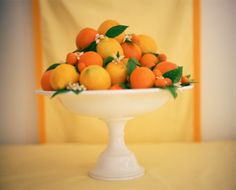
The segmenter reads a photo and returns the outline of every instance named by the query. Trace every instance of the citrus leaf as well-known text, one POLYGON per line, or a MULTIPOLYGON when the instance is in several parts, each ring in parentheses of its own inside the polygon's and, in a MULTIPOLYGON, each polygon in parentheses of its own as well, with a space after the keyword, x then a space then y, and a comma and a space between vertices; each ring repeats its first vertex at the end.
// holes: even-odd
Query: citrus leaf
POLYGON ((190 81, 189 83, 187 83, 179 84, 183 87, 192 85, 191 84, 190 81))
POLYGON ((119 83, 120 86, 125 89, 130 89, 130 83, 126 82, 122 83, 119 83))
POLYGON ((83 91, 85 90, 70 90, 77 95, 83 91))
POLYGON ((57 95, 69 92, 70 90, 64 88, 64 89, 57 90, 54 94, 53 92, 53 95, 50 97, 52 98, 56 96, 57 95))
POLYGON ((127 73, 129 77, 133 71, 137 66, 137 62, 136 59, 130 58, 128 61, 126 68, 127 66, 127 73))
POLYGON ((80 73, 78 66, 78 64, 75 64, 74 66, 78 74, 79 73, 80 73))
POLYGON ((108 56, 108 57, 104 59, 103 66, 104 67, 106 67, 109 63, 113 61, 115 59, 111 56, 108 56))
POLYGON ((190 83, 186 83, 182 84, 184 83, 180 84, 182 87, 186 86, 190 86, 192 84, 197 83, 199 82, 197 82, 192 79, 188 82, 190 83))
POLYGON ((152 53, 154 52, 150 53, 154 55, 157 57, 160 55, 157 53, 152 53))
POLYGON ((150 67, 151 70, 155 70, 153 69, 155 68, 157 64, 155 64, 155 65, 150 67))
POLYGON ((112 38, 113 38, 119 35, 124 31, 125 31, 126 28, 128 28, 128 26, 122 25, 118 25, 113 27, 112 27, 106 32, 105 36, 112 38))
POLYGON ((171 79, 173 83, 175 83, 179 81, 182 75, 183 67, 181 67, 183 66, 179 67, 173 70, 166 72, 163 76, 163 77, 168 78, 170 78, 171 79))
POLYGON ((141 65, 137 59, 136 58, 132 58, 130 59, 134 59, 133 60, 136 64, 137 66, 141 66, 141 65))
POLYGON ((93 41, 90 45, 80 51, 81 52, 93 51, 97 52, 96 51, 97 44, 96 41, 93 41))
POLYGON ((178 94, 177 93, 177 87, 173 85, 171 86, 167 86, 166 89, 170 92, 174 99, 175 98, 176 98, 178 94))
POLYGON ((56 96, 57 95, 66 93, 71 91, 72 92, 78 95, 80 93, 85 90, 72 90, 64 88, 64 89, 57 90, 51 97, 52 98, 56 96))
POLYGON ((60 63, 54 63, 56 64, 52 64, 52 65, 48 67, 46 71, 52 70, 56 68, 56 67, 60 65, 60 63))
POLYGON ((80 49, 77 49, 72 52, 73 53, 80 52, 80 49))
POLYGON ((118 50, 116 56, 118 59, 120 56, 120 54, 118 50))
POLYGON ((137 66, 141 66, 141 65, 137 59, 135 58, 129 58, 129 60, 132 59, 132 60, 136 65, 137 66))

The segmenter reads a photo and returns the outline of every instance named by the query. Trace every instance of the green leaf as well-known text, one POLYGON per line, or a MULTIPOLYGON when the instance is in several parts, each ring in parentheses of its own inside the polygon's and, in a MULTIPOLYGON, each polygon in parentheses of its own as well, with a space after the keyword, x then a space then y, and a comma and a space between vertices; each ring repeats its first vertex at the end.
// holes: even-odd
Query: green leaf
POLYGON ((80 52, 80 49, 75 49, 77 50, 73 51, 73 53, 80 52))
POLYGON ((122 83, 119 83, 120 86, 125 89, 130 89, 130 83, 126 82, 122 83))
POLYGON ((124 31, 125 31, 126 28, 128 28, 128 26, 122 25, 118 25, 113 27, 112 27, 106 32, 105 36, 112 38, 113 38, 119 35, 124 31))
POLYGON ((180 84, 182 87, 189 86, 194 83, 199 83, 197 82, 192 79, 190 79, 189 83, 184 83, 180 84))
POLYGON ((130 58, 133 59, 135 61, 137 66, 141 66, 141 65, 137 59, 135 58, 130 58))
POLYGON ((183 67, 181 67, 183 66, 179 67, 173 70, 166 72, 163 76, 166 78, 170 78, 171 79, 173 83, 175 83, 179 81, 182 75, 183 67))
POLYGON ((141 65, 137 59, 135 58, 130 58, 128 59, 132 59, 132 60, 136 65, 137 66, 141 66, 141 65))
POLYGON ((54 63, 56 64, 52 64, 52 65, 48 67, 46 71, 52 70, 56 68, 56 67, 60 65, 60 63, 54 63))
POLYGON ((68 92, 72 92, 78 95, 80 93, 85 90, 72 90, 64 88, 64 89, 57 90, 51 97, 52 98, 56 96, 56 95, 63 94, 68 92))
POLYGON ((78 74, 79 73, 80 73, 78 66, 78 64, 75 64, 74 66, 78 74))
POLYGON ((181 84, 182 87, 189 86, 192 84, 190 82, 188 83, 181 84))
POLYGON ((84 90, 70 90, 74 93, 77 94, 77 95, 83 91, 84 90))
POLYGON ((90 45, 80 51, 81 52, 93 51, 97 52, 96 51, 97 44, 96 41, 93 41, 90 45))
POLYGON ((113 61, 115 59, 111 56, 108 56, 108 57, 104 59, 103 66, 104 67, 106 67, 109 63, 113 61))
POLYGON ((153 65, 155 66, 150 67, 151 70, 155 70, 153 69, 155 68, 157 64, 153 65))
POLYGON ((118 50, 116 56, 118 59, 120 56, 120 54, 118 50))
POLYGON ((152 53, 154 52, 150 53, 154 55, 157 57, 160 55, 157 53, 152 53))
POLYGON ((170 92, 174 99, 175 98, 176 98, 178 94, 177 93, 177 87, 173 85, 171 86, 167 86, 166 89, 170 92))
POLYGON ((69 92, 71 90, 69 90, 65 88, 63 89, 58 90, 54 93, 53 94, 51 97, 52 98, 56 96, 57 95, 69 92))
POLYGON ((129 77, 133 71, 137 66, 137 60, 132 58, 131 57, 128 61, 127 66, 127 73, 129 77))

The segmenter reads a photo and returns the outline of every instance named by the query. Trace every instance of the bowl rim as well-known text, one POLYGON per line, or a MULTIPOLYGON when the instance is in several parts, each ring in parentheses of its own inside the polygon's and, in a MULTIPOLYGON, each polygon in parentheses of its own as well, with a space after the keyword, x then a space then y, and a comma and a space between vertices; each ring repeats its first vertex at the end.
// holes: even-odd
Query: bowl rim
MULTIPOLYGON (((107 95, 124 94, 143 94, 156 92, 160 92, 165 90, 166 89, 156 88, 149 88, 145 89, 136 89, 112 90, 88 90, 82 91, 79 95, 107 95)), ((35 90, 36 94, 43 95, 47 95, 49 96, 56 92, 57 91, 45 91, 41 89, 35 90)), ((190 86, 178 87, 178 90, 182 91, 183 90, 193 89, 193 85, 188 85, 190 86)), ((74 93, 72 92, 67 92, 62 95, 74 95, 74 93)))

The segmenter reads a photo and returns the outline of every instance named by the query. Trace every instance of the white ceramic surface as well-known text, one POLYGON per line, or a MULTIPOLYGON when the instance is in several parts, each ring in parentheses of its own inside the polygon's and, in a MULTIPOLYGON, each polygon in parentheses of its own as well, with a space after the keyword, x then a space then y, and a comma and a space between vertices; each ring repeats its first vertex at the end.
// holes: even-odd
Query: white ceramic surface
MULTIPOLYGON (((105 180, 124 180, 133 179, 144 175, 144 168, 139 165, 135 156, 126 146, 124 140, 124 129, 126 122, 134 117, 148 112, 155 111, 171 98, 171 94, 167 90, 163 90, 155 88, 150 89, 128 90, 107 90, 85 91, 77 95, 71 92, 56 96, 65 107, 74 113, 89 116, 100 118, 106 122, 109 130, 109 142, 107 147, 100 156, 94 169, 89 172, 90 176, 96 179, 105 180)), ((36 92, 50 97, 54 92, 43 91, 38 91, 36 92)), ((179 88, 178 92, 192 88, 192 86, 179 88)))

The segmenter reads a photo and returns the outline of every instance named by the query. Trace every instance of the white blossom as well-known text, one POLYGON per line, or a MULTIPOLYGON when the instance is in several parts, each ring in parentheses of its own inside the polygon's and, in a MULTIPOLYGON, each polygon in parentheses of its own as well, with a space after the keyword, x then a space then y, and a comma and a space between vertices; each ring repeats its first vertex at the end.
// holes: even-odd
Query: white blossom
POLYGON ((86 87, 83 85, 78 84, 80 83, 69 83, 66 87, 67 90, 79 91, 86 90, 86 87))
POLYGON ((123 42, 128 41, 130 41, 131 43, 132 39, 132 34, 125 34, 125 36, 123 42))
POLYGON ((78 60, 80 60, 81 55, 85 54, 83 53, 85 52, 77 52, 76 55, 78 60))
POLYGON ((95 40, 97 45, 104 37, 104 35, 100 34, 102 35, 99 34, 96 34, 95 40))
POLYGON ((122 55, 116 56, 118 55, 113 54, 112 57, 114 58, 112 62, 117 63, 119 63, 123 58, 124 60, 124 56, 122 55))

